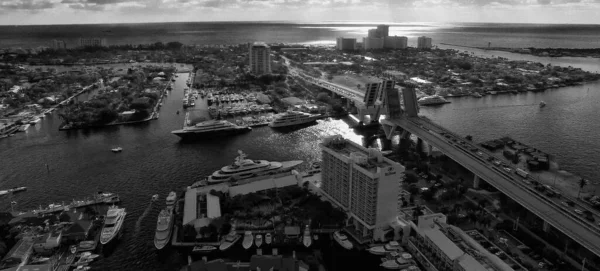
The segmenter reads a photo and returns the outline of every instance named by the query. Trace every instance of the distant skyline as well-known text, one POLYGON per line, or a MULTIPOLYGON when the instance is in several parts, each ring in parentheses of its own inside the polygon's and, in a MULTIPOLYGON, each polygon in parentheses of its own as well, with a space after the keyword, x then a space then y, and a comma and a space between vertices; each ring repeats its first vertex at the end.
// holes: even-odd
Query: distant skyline
POLYGON ((0 0, 0 25, 63 24, 134 23, 159 22, 243 21, 287 21, 310 22, 339 21, 384 22, 468 22, 562 24, 600 24, 600 0, 0 0))

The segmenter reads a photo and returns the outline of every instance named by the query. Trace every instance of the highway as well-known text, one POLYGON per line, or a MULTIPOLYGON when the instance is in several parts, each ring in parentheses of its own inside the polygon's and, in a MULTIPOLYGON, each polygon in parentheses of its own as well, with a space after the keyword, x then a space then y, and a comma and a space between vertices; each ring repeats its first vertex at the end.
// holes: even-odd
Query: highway
POLYGON ((434 146, 446 155, 466 168, 541 218, 545 221, 600 257, 600 232, 596 226, 559 204, 554 199, 534 190, 514 173, 509 173, 487 161, 484 155, 480 156, 469 149, 474 148, 483 153, 482 149, 474 144, 455 142, 445 137, 446 130, 426 120, 419 118, 402 118, 391 120, 383 120, 383 122, 392 122, 434 146), (456 145, 466 145, 461 147, 456 145))

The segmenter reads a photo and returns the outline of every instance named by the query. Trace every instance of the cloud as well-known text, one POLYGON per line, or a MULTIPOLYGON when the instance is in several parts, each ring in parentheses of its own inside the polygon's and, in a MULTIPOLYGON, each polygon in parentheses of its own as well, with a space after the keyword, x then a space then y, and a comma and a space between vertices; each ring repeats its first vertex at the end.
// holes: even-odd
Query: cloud
POLYGON ((55 3, 51 1, 45 0, 10 0, 6 1, 0 1, 0 10, 24 10, 35 11, 39 10, 50 9, 54 7, 55 3))

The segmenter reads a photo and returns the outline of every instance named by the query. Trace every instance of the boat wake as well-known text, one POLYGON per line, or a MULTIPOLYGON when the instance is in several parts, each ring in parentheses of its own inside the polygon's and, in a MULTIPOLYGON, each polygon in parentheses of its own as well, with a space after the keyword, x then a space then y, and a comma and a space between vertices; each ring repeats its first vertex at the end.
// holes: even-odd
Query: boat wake
POLYGON ((152 208, 153 202, 153 200, 147 207, 142 214, 138 219, 135 226, 135 234, 134 234, 136 237, 139 233, 141 229, 141 223, 143 219, 147 216, 152 208))

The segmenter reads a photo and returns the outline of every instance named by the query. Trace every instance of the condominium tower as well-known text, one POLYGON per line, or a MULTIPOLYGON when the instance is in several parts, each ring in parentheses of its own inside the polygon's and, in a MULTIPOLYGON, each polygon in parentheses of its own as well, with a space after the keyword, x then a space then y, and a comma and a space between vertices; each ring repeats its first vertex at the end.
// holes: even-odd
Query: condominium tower
POLYGON ((420 49, 431 49, 432 47, 432 40, 430 37, 422 36, 418 38, 417 48, 420 49))
POLYGON ((271 64, 270 47, 266 44, 257 42, 249 46, 249 64, 251 73, 258 75, 267 74, 271 73, 271 64))
POLYGON ((320 145, 322 152, 322 191, 325 197, 339 207, 348 212, 349 216, 348 225, 353 227, 354 231, 349 231, 359 242, 369 240, 377 240, 384 241, 386 233, 389 229, 390 222, 396 218, 399 209, 398 200, 400 193, 404 169, 402 165, 382 156, 381 152, 375 149, 368 149, 337 135, 325 139, 320 145))
POLYGON ((339 50, 350 50, 348 51, 356 50, 357 48, 357 43, 356 38, 350 38, 338 37, 336 40, 336 48, 339 50))

